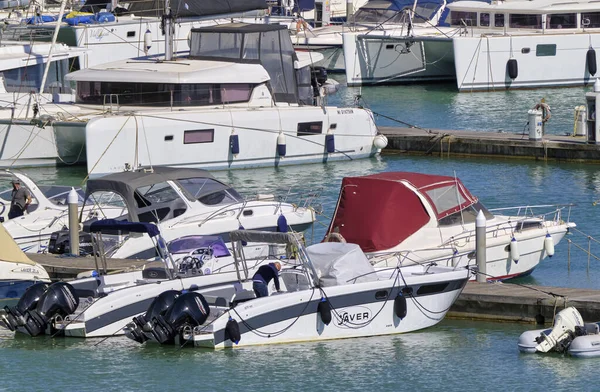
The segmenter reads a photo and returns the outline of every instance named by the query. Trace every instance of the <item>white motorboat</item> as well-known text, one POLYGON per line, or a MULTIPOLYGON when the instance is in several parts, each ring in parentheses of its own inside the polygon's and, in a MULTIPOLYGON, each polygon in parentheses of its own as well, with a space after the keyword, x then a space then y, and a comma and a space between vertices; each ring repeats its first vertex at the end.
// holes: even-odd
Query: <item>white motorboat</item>
MULTIPOLYGON (((458 91, 503 90, 517 88, 526 88, 587 85, 593 82, 597 69, 596 48, 600 45, 598 16, 600 9, 595 2, 576 1, 567 3, 556 1, 539 0, 495 1, 489 2, 462 0, 447 5, 450 11, 447 21, 450 27, 423 30, 411 37, 381 38, 380 43, 393 47, 397 46, 408 49, 377 58, 383 73, 387 73, 386 78, 373 83, 410 81, 436 70, 447 79, 456 80, 458 91)), ((369 58, 362 53, 358 38, 348 36, 348 55, 355 55, 362 62, 368 62, 369 58)), ((356 84, 368 76, 363 65, 349 72, 349 77, 357 80, 356 84)))
MULTIPOLYGON (((17 171, 5 170, 0 170, 0 181, 5 181, 8 186, 13 179, 19 179, 22 185, 30 191, 32 197, 32 201, 26 212, 27 215, 36 215, 46 210, 62 211, 67 209, 67 198, 68 194, 73 187, 56 185, 38 185, 25 174, 17 171)), ((12 186, 3 191, 0 191, 0 222, 7 222, 12 198, 12 186)), ((81 188, 75 187, 75 189, 78 194, 80 201, 83 201, 84 192, 81 188)))
MULTIPOLYGON (((399 1, 371 0, 358 9, 351 19, 343 25, 334 25, 311 29, 300 30, 291 38, 296 49, 303 50, 317 51, 323 54, 324 59, 315 64, 323 66, 329 71, 343 72, 349 67, 364 67, 366 64, 359 64, 357 56, 368 55, 371 51, 371 37, 406 36, 414 34, 412 30, 437 26, 446 9, 446 0, 416 1, 399 1), (343 36, 346 32, 361 37, 363 47, 361 47, 362 52, 352 56, 346 57, 343 48, 343 36), (346 58, 351 59, 347 65, 346 58)), ((388 52, 399 56, 398 48, 379 48, 378 53, 373 52, 370 59, 376 63, 380 57, 387 57, 388 52)), ((356 84, 354 78, 347 78, 349 85, 356 84)))
POLYGON ((22 296, 26 289, 37 283, 47 284, 51 281, 44 267, 28 258, 21 250, 7 232, 2 224, 0 224, 0 304, 11 301, 15 301, 22 296))
POLYGON ((600 356, 600 323, 584 323, 580 313, 573 307, 569 307, 556 314, 552 328, 527 331, 520 335, 518 343, 519 351, 525 353, 534 353, 557 352, 575 357, 587 358, 600 356))
MULTIPOLYGON (((161 343, 217 348, 383 335, 409 332, 429 327, 441 321, 466 284, 469 272, 463 268, 456 269, 428 264, 415 266, 375 270, 357 245, 323 243, 304 248, 295 236, 289 233, 271 233, 247 231, 237 231, 229 234, 236 248, 241 241, 280 243, 293 248, 297 258, 289 261, 295 264, 281 270, 280 277, 287 291, 256 299, 251 287, 252 282, 244 281, 218 286, 198 292, 193 291, 180 295, 170 306, 160 307, 160 296, 143 317, 136 319, 126 327, 126 335, 140 343, 149 340, 161 343)), ((247 258, 241 258, 240 265, 244 264, 247 258)))
POLYGON ((77 121, 56 121, 52 123, 59 145, 78 143, 86 146, 88 170, 92 177, 133 168, 154 166, 199 167, 213 170, 314 163, 371 157, 379 153, 388 140, 378 133, 371 111, 354 107, 347 108, 326 106, 324 96, 325 79, 311 72, 312 61, 308 54, 295 54, 286 27, 278 25, 228 24, 192 30, 190 55, 167 61, 155 59, 137 59, 97 66, 69 74, 66 79, 77 82, 78 99, 74 105, 98 112, 94 115, 83 116, 77 121))
MULTIPOLYGON (((220 236, 194 236, 176 240, 164 246, 165 242, 156 226, 148 223, 103 220, 93 223, 90 228, 92 233, 112 231, 144 233, 155 239, 153 243, 161 257, 161 263, 149 263, 140 270, 106 275, 106 258, 96 259, 97 266, 91 277, 78 279, 70 282, 58 282, 51 285, 39 284, 31 286, 14 307, 6 307, 0 314, 0 325, 8 329, 34 336, 43 334, 82 337, 115 336, 123 333, 123 327, 135 316, 140 316, 157 296, 171 296, 184 290, 197 290, 239 280, 240 273, 235 267, 234 259, 220 236), (97 275, 104 269, 104 274, 97 275)), ((267 259, 270 254, 277 254, 279 249, 260 244, 249 244, 242 249, 255 257, 255 264, 246 264, 246 273, 250 273, 267 259)), ((96 250, 100 251, 101 236, 97 236, 96 250)))
MULTIPOLYGON (((241 196, 235 189, 217 180, 209 173, 200 169, 182 169, 157 167, 150 171, 123 172, 88 180, 79 220, 85 225, 97 219, 124 218, 133 222, 156 222, 167 241, 190 235, 223 235, 242 226, 251 229, 274 230, 285 230, 287 226, 302 232, 316 220, 315 212, 309 205, 301 206, 275 199, 275 195, 261 195, 262 199, 248 200, 241 196)), ((47 209, 11 220, 4 225, 20 247, 30 252, 48 251, 52 253, 67 253, 68 229, 68 205, 53 209, 47 209)), ((106 250, 113 258, 130 258, 147 259, 156 256, 150 237, 141 235, 135 236, 106 236, 106 250)), ((89 235, 83 234, 80 239, 80 249, 91 253, 89 235)))
POLYGON ((454 177, 405 172, 389 172, 365 176, 344 178, 335 212, 325 240, 344 241, 358 244, 371 258, 371 262, 376 266, 394 267, 400 260, 405 265, 436 259, 439 265, 456 266, 475 266, 475 219, 480 210, 486 217, 486 268, 483 272, 488 280, 503 280, 523 276, 531 273, 543 259, 554 254, 554 247, 575 224, 563 212, 568 206, 522 206, 488 210, 476 197, 472 195, 459 179, 454 177))

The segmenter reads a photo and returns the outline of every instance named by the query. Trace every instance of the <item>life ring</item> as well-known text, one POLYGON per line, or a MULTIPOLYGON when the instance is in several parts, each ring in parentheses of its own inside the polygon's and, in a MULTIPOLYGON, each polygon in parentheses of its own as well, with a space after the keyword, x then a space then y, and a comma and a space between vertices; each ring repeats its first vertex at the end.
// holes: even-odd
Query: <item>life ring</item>
POLYGON ((347 243, 346 239, 339 233, 333 232, 331 232, 325 236, 324 242, 332 242, 347 243))
POLYGON ((544 123, 548 121, 551 117, 551 111, 549 105, 543 102, 539 102, 541 103, 536 104, 533 109, 536 110, 541 110, 544 115, 543 119, 542 117, 542 122, 544 123))

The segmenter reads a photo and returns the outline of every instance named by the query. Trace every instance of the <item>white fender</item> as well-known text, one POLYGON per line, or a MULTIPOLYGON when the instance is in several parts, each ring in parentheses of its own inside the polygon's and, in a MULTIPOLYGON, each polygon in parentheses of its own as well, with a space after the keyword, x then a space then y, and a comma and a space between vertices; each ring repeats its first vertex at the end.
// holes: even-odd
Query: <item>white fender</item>
POLYGON ((147 29, 144 35, 144 51, 147 56, 148 54, 148 53, 152 45, 152 34, 150 30, 148 29, 147 29))
POLYGON ((386 147, 388 143, 388 140, 386 136, 381 134, 377 134, 379 135, 376 135, 373 141, 373 143, 376 148, 381 150, 382 149, 386 147))
POLYGON ((544 248, 548 256, 551 257, 553 256, 555 252, 553 238, 548 232, 544 240, 544 248))
POLYGON ((520 255, 518 247, 518 242, 514 236, 511 240, 510 245, 510 255, 512 260, 516 263, 520 260, 520 255))

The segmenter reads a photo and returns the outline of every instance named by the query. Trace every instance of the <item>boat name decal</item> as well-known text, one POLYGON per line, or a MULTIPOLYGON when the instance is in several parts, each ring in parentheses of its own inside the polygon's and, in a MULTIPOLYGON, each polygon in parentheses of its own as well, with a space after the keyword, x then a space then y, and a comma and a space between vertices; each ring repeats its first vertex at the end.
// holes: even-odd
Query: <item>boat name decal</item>
POLYGON ((20 267, 22 268, 17 268, 12 271, 15 272, 26 273, 35 274, 40 274, 40 270, 32 267, 20 267))
POLYGON ((354 114, 353 109, 338 109, 337 112, 337 114, 354 114))
POLYGON ((369 308, 360 306, 350 308, 346 309, 341 309, 337 310, 336 326, 346 328, 364 324, 370 322, 371 318, 371 312, 369 308))

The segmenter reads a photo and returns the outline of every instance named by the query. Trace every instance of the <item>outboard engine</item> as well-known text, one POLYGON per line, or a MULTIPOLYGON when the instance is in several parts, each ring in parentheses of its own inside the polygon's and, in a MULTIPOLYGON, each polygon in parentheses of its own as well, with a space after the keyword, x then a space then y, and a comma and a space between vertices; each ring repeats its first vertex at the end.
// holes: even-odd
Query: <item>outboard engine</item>
POLYGON ((0 325, 12 331, 16 331, 17 327, 25 324, 24 314, 28 311, 35 309, 40 299, 48 288, 48 283, 36 283, 28 288, 18 302, 14 307, 5 306, 3 311, 0 315, 0 325))
POLYGON ((584 325, 582 317, 575 307, 568 307, 557 314, 555 318, 552 330, 548 335, 543 333, 535 340, 538 345, 534 348, 539 352, 547 352, 553 349, 559 352, 565 352, 574 338, 577 327, 583 327, 584 325))
POLYGON ((194 292, 187 292, 176 299, 175 302, 165 314, 156 316, 152 321, 152 329, 151 333, 154 339, 161 344, 173 343, 176 336, 181 333, 184 328, 198 326, 204 324, 210 313, 209 305, 201 294, 194 292))
MULTIPOLYGON (((48 246, 48 252, 54 254, 67 254, 71 253, 69 231, 66 227, 61 230, 54 232, 51 234, 48 246)), ((79 248, 81 254, 93 254, 93 246, 91 233, 81 231, 79 234, 79 248)))
POLYGON ((63 282, 56 282, 49 286, 39 300, 35 309, 30 309, 24 313, 24 329, 32 336, 36 336, 43 334, 48 324, 54 317, 59 316, 64 317, 73 313, 77 308, 79 304, 79 298, 76 294, 75 290, 70 284, 63 282))
POLYGON ((162 293, 153 300, 145 314, 133 318, 133 321, 126 326, 124 330, 126 336, 131 339, 139 343, 144 343, 148 338, 143 332, 152 332, 152 326, 151 322, 153 318, 164 314, 173 304, 177 298, 181 295, 181 291, 169 290, 162 293))

